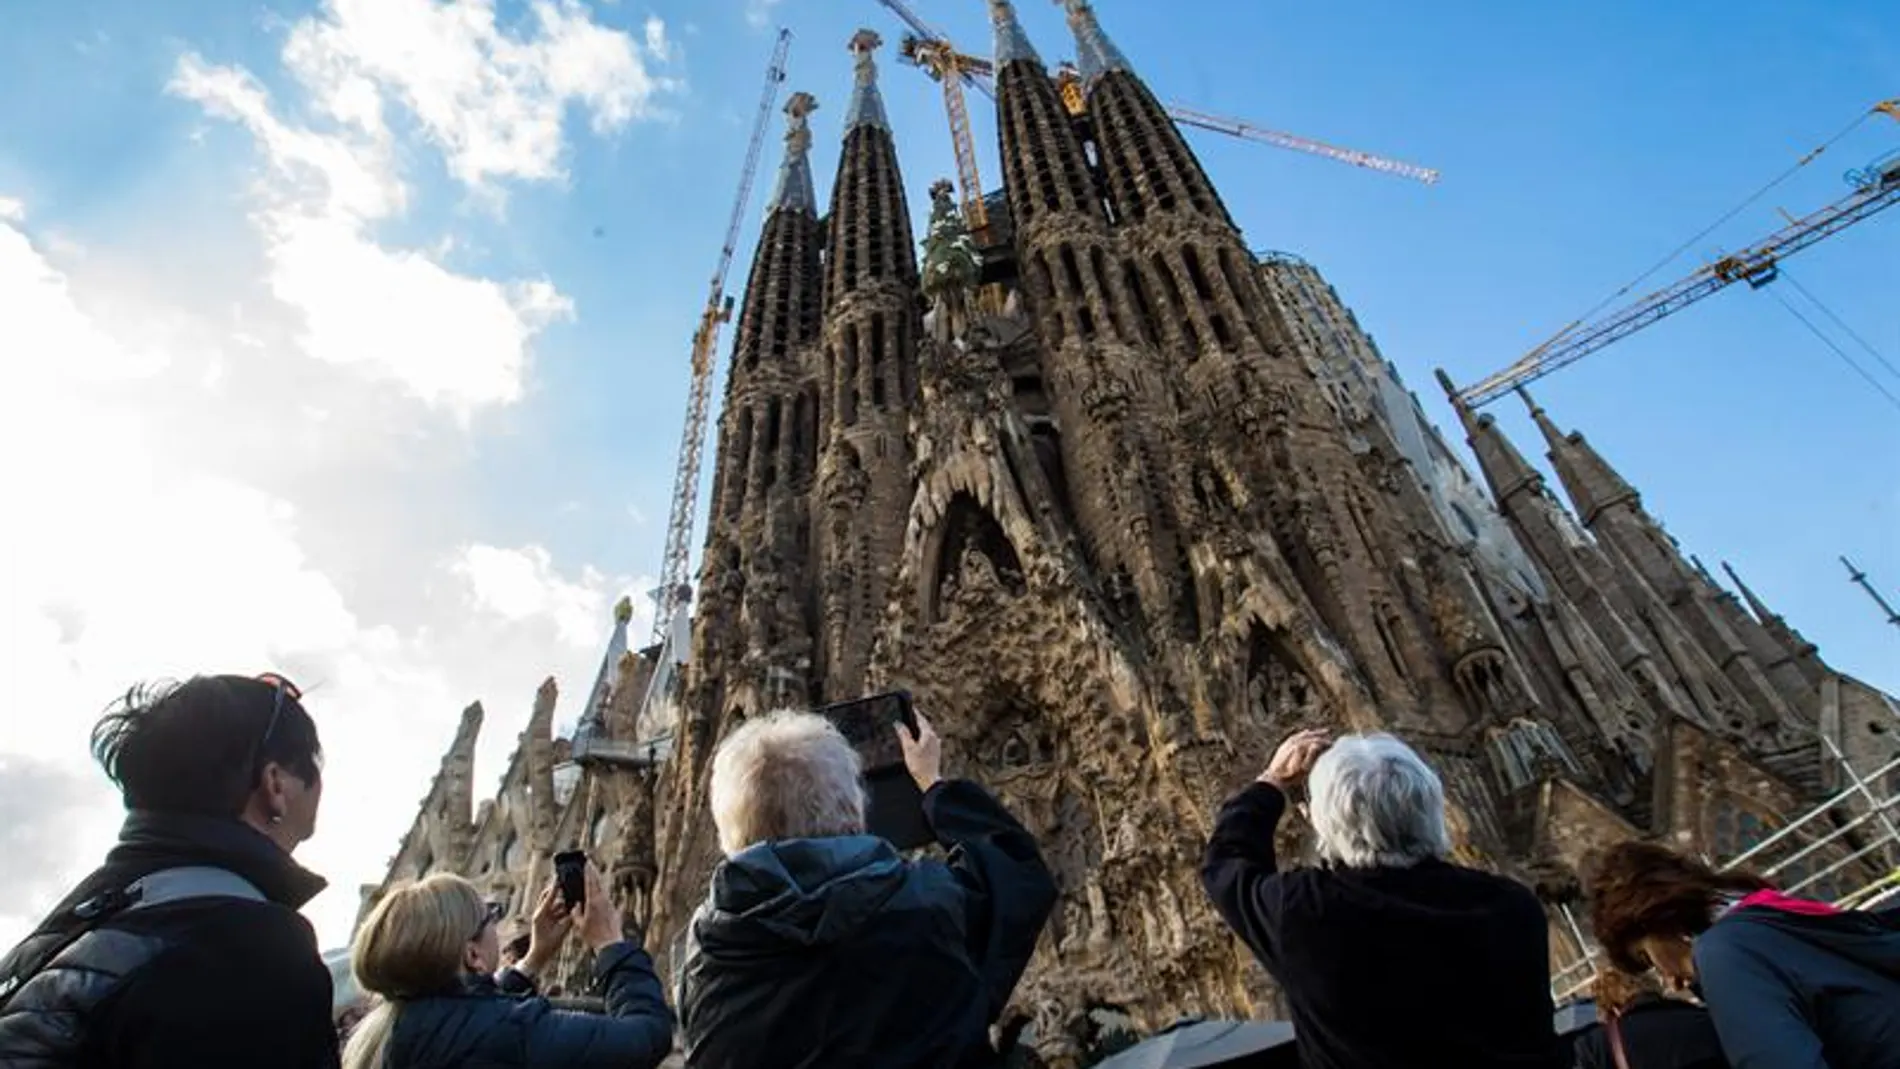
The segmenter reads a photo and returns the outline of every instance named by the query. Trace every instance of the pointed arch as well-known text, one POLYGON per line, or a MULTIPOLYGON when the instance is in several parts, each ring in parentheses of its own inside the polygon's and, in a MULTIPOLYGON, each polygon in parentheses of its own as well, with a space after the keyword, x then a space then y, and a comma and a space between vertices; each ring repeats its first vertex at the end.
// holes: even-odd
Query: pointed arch
POLYGON ((1027 590, 1020 554, 998 520, 967 491, 959 490, 953 494, 936 525, 924 540, 922 558, 927 564, 920 574, 921 617, 928 624, 942 619, 941 606, 947 585, 972 581, 974 577, 965 573, 965 564, 979 558, 1003 590, 1011 597, 1021 597, 1027 590))
POLYGON ((1242 660, 1241 723, 1265 729, 1270 733, 1289 729, 1295 725, 1338 722, 1337 712, 1322 690, 1318 688, 1291 648, 1283 630, 1267 626, 1256 614, 1250 621, 1242 660))

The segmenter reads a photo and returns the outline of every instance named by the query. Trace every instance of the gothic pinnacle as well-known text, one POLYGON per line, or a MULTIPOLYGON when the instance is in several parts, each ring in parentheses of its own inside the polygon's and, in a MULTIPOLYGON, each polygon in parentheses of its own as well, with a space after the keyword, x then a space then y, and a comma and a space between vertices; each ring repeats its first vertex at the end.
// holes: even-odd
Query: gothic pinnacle
POLYGON ((808 116, 819 107, 816 98, 803 91, 792 94, 784 109, 787 119, 785 154, 771 198, 767 205, 767 214, 779 210, 805 211, 816 214, 817 204, 808 155, 811 143, 808 116))
POLYGON ((1055 0, 1066 9, 1068 22, 1076 41, 1079 72, 1086 83, 1090 83, 1102 75, 1112 71, 1128 71, 1132 69, 1125 57, 1103 30, 1089 0, 1055 0))
POLYGON ((1577 511, 1586 524, 1592 524, 1603 510, 1618 504, 1640 502, 1640 495, 1579 432, 1564 433, 1524 389, 1520 386, 1515 391, 1524 402, 1546 441, 1551 459, 1577 511))
POLYGON ((846 135, 861 126, 875 127, 889 132, 890 128, 878 85, 874 52, 884 42, 874 30, 860 29, 851 37, 847 47, 854 57, 854 88, 845 123, 846 135))
POLYGON ((1030 42, 1018 19, 1013 4, 1008 0, 988 0, 994 29, 994 50, 993 63, 999 73, 1006 64, 1021 61, 1042 67, 1042 60, 1030 42))

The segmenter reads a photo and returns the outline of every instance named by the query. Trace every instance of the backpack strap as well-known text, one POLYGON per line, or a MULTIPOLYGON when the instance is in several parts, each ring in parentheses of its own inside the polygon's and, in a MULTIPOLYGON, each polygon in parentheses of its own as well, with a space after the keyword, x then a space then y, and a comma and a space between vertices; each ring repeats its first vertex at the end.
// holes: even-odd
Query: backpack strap
POLYGON ((9 958, 19 958, 20 968, 0 977, 0 1010, 25 985, 81 939, 120 914, 189 899, 204 898, 227 898, 263 902, 267 897, 249 881, 228 870, 207 866, 183 866, 155 871, 123 887, 112 888, 75 906, 71 915, 75 922, 63 931, 31 939, 15 951, 9 958))
POLYGON ((188 866, 160 870, 135 881, 125 889, 129 902, 125 909, 133 911, 187 899, 204 898, 234 898, 262 902, 266 896, 247 880, 225 869, 205 866, 188 866))

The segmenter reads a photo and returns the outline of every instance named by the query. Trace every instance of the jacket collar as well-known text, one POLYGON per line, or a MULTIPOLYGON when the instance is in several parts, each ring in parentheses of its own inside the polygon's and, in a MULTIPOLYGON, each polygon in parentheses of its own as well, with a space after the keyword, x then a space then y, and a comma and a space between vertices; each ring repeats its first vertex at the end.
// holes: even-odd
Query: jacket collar
POLYGON ((293 910, 299 909, 328 885, 326 880, 302 867, 266 836, 238 819, 192 814, 134 810, 126 816, 117 845, 109 852, 105 865, 140 876, 160 869, 188 865, 205 865, 227 869, 252 883, 268 899, 293 910))

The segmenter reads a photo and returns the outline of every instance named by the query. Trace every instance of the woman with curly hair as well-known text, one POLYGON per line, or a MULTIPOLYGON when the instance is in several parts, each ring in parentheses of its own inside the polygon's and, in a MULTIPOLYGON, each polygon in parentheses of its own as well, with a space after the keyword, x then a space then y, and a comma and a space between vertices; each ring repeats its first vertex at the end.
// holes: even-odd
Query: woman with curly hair
POLYGON ((1701 861, 1654 844, 1625 843, 1606 851, 1590 881, 1591 915, 1597 939, 1615 967, 1637 975, 1654 969, 1672 989, 1694 991, 1708 1006, 1728 1059, 1739 1069, 1900 1069, 1900 922, 1872 913, 1844 913, 1824 903, 1787 896, 1753 875, 1716 871, 1701 861))

